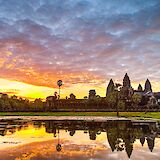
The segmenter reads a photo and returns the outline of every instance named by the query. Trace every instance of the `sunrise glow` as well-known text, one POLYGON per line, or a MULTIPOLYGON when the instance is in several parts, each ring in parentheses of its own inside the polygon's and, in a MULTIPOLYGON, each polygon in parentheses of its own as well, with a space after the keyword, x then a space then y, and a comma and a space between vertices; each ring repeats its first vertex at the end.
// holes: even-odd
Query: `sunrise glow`
POLYGON ((57 80, 62 79, 64 83, 61 91, 63 99, 71 93, 75 94, 78 99, 88 95, 89 89, 96 89, 96 93, 101 96, 105 96, 106 88, 110 79, 121 83, 126 71, 130 77, 133 89, 137 89, 139 83, 144 84, 147 78, 151 81, 154 92, 160 91, 160 25, 159 17, 160 7, 158 0, 150 0, 138 3, 137 1, 110 1, 102 0, 100 4, 98 0, 70 0, 60 4, 58 1, 48 1, 44 0, 40 1, 16 1, 13 3, 3 0, 0 3, 0 92, 8 93, 10 95, 15 95, 30 99, 40 98, 45 99, 48 95, 53 95, 55 91, 58 91, 57 80))

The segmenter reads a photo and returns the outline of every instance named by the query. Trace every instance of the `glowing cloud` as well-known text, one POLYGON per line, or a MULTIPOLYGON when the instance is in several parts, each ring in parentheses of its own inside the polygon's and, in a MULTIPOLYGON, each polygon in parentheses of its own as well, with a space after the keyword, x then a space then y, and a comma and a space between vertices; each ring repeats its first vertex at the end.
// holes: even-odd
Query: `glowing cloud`
MULTIPOLYGON (((43 86, 52 88, 56 88, 56 81, 61 78, 65 83, 64 88, 68 89, 72 92, 76 91, 78 85, 88 86, 93 88, 97 86, 103 88, 111 77, 119 82, 127 71, 134 85, 144 81, 148 78, 153 82, 155 91, 160 90, 159 77, 160 73, 159 69, 160 65, 160 56, 159 52, 160 48, 160 4, 159 0, 139 1, 141 0, 129 1, 121 0, 117 1, 107 0, 93 0, 69 0, 62 3, 58 1, 47 0, 36 1, 32 0, 20 1, 0 0, 0 78, 17 81, 38 86, 43 86), (76 87, 74 84, 78 84, 76 87)), ((104 87, 102 92, 106 92, 104 87)), ((3 84, 0 86, 3 88, 3 84)))

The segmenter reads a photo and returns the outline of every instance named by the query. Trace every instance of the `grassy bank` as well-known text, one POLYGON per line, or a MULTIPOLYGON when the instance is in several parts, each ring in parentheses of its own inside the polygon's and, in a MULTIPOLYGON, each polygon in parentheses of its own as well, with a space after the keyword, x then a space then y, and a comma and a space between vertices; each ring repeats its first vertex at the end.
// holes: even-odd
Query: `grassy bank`
MULTIPOLYGON (((0 116, 116 116, 116 112, 0 112, 0 116)), ((147 118, 151 118, 160 119, 160 112, 149 112, 145 114, 144 112, 121 112, 119 113, 120 117, 132 117, 147 118)))

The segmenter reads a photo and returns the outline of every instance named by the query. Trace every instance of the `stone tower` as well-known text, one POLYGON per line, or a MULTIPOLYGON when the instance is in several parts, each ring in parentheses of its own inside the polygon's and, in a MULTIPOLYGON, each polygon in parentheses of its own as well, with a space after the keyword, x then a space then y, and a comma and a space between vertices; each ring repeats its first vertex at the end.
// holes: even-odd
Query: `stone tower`
POLYGON ((92 90, 89 90, 89 99, 94 99, 96 96, 96 92, 93 88, 92 90))
POLYGON ((113 80, 111 79, 107 87, 106 94, 106 96, 113 92, 115 88, 113 80))
POLYGON ((147 92, 152 92, 152 87, 150 82, 148 78, 145 83, 145 87, 144 91, 147 92))
POLYGON ((130 88, 131 86, 130 78, 129 77, 127 73, 126 73, 123 80, 123 87, 130 88))
POLYGON ((153 137, 147 137, 147 142, 149 150, 152 152, 154 148, 155 142, 155 138, 153 137))
POLYGON ((138 91, 143 91, 143 89, 141 85, 142 84, 139 84, 138 89, 138 91))
POLYGON ((123 80, 123 86, 120 92, 122 93, 120 93, 121 99, 123 99, 125 103, 125 109, 126 109, 132 105, 130 105, 132 97, 132 96, 134 92, 133 93, 133 88, 131 86, 131 82, 129 77, 127 73, 126 73, 123 80))
POLYGON ((145 137, 141 137, 140 140, 141 145, 143 146, 145 142, 145 137))

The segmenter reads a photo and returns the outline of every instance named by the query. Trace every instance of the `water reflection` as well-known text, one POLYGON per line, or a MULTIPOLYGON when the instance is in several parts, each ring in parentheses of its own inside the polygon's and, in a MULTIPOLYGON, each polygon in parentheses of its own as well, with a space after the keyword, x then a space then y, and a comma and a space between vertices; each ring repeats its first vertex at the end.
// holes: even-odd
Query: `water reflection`
POLYGON ((81 140, 82 136, 79 133, 79 131, 83 132, 83 134, 87 135, 89 140, 94 141, 96 141, 98 136, 99 136, 103 133, 105 133, 109 145, 112 152, 123 152, 125 151, 129 159, 131 156, 134 148, 133 145, 138 139, 143 147, 145 143, 146 143, 150 152, 153 152, 155 145, 155 139, 160 137, 160 128, 157 122, 153 122, 133 121, 109 121, 105 122, 97 121, 99 122, 91 121, 73 121, 75 120, 70 121, 66 120, 67 121, 30 121, 30 122, 22 120, 12 120, 6 121, 4 120, 0 122, 0 135, 3 136, 11 135, 21 130, 27 130, 30 125, 37 129, 44 128, 46 133, 49 134, 53 135, 53 139, 56 139, 54 146, 57 152, 63 152, 63 141, 61 138, 62 132, 66 132, 69 137, 73 137, 77 134, 81 140))
POLYGON ((143 147, 145 141, 147 141, 148 147, 151 152, 153 151, 155 142, 155 138, 158 137, 159 133, 159 128, 156 123, 137 122, 125 121, 117 121, 99 122, 95 122, 75 121, 46 121, 45 124, 46 128, 46 132, 51 133, 53 133, 55 137, 58 129, 58 135, 59 133, 59 129, 64 129, 69 132, 69 135, 72 136, 76 133, 76 130, 84 130, 84 133, 88 133, 90 140, 96 140, 97 135, 101 134, 101 132, 106 132, 108 141, 112 152, 116 150, 117 151, 121 151, 125 150, 129 158, 130 158, 131 155, 133 150, 133 144, 137 138, 138 139, 139 139, 143 147))

